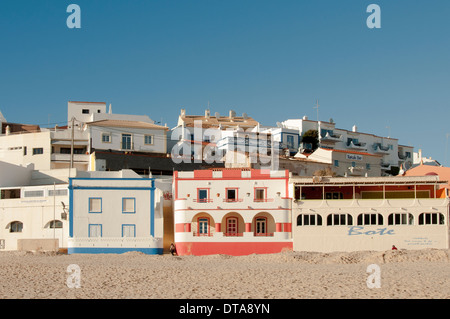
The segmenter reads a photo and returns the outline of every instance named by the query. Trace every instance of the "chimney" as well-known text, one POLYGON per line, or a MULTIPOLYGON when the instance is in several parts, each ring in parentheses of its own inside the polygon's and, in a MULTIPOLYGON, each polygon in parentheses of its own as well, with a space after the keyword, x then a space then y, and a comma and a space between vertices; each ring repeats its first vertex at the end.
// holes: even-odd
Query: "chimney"
POLYGON ((205 118, 210 118, 210 110, 208 109, 206 110, 205 111, 205 118))
POLYGON ((308 120, 308 118, 305 114, 305 116, 303 116, 303 120, 308 120))
POLYGON ((236 115, 235 111, 231 110, 230 109, 229 114, 230 119, 234 118, 236 115))
POLYGON ((180 117, 181 115, 181 117, 185 117, 186 113, 185 109, 181 109, 180 117))
POLYGON ((355 124, 352 128, 353 133, 354 132, 357 132, 357 127, 355 124))

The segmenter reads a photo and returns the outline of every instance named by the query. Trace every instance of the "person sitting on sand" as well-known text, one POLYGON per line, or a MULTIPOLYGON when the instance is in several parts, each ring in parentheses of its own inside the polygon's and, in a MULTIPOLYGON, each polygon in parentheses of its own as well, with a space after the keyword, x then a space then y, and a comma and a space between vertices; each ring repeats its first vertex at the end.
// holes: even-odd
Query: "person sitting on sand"
POLYGON ((176 248, 174 244, 172 242, 170 246, 170 251, 172 255, 172 256, 176 255, 176 248))
POLYGON ((392 245, 392 250, 397 250, 396 246, 394 245, 392 245))

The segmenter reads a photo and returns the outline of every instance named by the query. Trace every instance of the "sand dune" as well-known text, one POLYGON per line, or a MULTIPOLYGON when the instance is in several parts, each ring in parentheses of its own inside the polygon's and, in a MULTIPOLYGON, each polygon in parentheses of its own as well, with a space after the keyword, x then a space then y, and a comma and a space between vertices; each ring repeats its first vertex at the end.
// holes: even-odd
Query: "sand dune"
POLYGON ((65 255, 37 252, 0 252, 0 275, 2 279, 0 287, 0 298, 29 298, 33 299, 82 298, 121 298, 130 298, 195 299, 199 298, 218 299, 249 299, 356 298, 450 298, 450 254, 448 250, 429 249, 417 251, 398 250, 400 251, 337 253, 287 252, 269 255, 254 255, 235 257, 223 255, 174 257, 170 255, 152 256, 139 253, 127 253, 119 255, 65 255), (378 264, 381 270, 381 288, 367 288, 366 280, 369 275, 366 267, 371 264, 378 264), (65 282, 70 275, 66 271, 70 263, 80 266, 80 288, 69 288, 65 282))

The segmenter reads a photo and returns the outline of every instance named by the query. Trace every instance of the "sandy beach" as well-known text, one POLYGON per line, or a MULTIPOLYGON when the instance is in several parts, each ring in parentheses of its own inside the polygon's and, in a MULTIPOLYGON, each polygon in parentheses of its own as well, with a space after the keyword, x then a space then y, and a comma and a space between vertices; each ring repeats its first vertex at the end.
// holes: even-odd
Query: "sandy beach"
POLYGON ((427 249, 418 251, 403 250, 379 252, 329 253, 286 252, 268 255, 254 255, 235 257, 224 255, 198 256, 172 256, 168 254, 155 256, 132 252, 119 255, 70 255, 41 252, 0 252, 0 299, 26 299, 155 299, 306 299, 341 299, 373 298, 378 299, 436 298, 443 299, 450 298, 450 250, 427 249), (381 272, 381 288, 368 288, 366 280, 370 275, 366 269, 371 264, 378 264, 381 272), (72 264, 78 265, 80 270, 80 288, 69 288, 67 283, 68 274, 67 267, 72 264))

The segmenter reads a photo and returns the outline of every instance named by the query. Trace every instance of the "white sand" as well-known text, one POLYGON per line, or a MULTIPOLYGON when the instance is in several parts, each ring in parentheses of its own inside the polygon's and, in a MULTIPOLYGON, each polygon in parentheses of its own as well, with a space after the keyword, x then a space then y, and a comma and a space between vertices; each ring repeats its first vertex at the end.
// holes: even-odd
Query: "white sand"
POLYGON ((39 299, 72 298, 113 298, 128 299, 132 298, 193 299, 201 298, 216 299, 229 299, 334 298, 450 298, 450 251, 430 249, 418 251, 404 251, 337 253, 326 254, 320 253, 288 252, 270 255, 255 255, 236 257, 222 255, 174 257, 170 255, 154 256, 137 253, 127 253, 120 255, 58 255, 50 253, 10 252, 0 252, 0 298, 35 298, 39 299), (367 266, 375 263, 381 267, 381 288, 368 289, 366 280, 370 274, 366 272, 367 266), (69 275, 66 271, 69 264, 78 264, 81 270, 81 289, 67 287, 66 280, 69 275))

